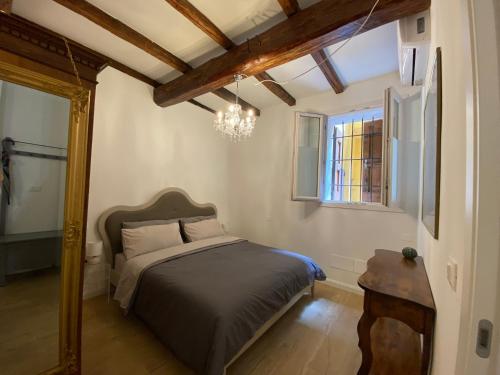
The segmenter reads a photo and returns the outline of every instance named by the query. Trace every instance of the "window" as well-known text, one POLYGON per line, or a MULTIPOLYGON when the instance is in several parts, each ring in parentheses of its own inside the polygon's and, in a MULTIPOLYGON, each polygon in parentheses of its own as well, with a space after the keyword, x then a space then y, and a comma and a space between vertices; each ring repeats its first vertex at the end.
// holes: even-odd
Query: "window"
POLYGON ((324 190, 324 200, 336 202, 369 203, 382 203, 383 179, 383 165, 384 113, 383 108, 375 108, 328 117, 326 133, 326 144, 324 190))
POLYGON ((296 112, 293 163, 292 200, 322 201, 343 204, 358 204, 383 205, 399 210, 414 206, 418 192, 418 184, 415 180, 419 170, 419 128, 420 124, 418 102, 410 97, 402 99, 393 88, 385 90, 384 104, 377 107, 328 116, 327 115, 296 112), (401 126, 404 119, 405 127, 401 126))

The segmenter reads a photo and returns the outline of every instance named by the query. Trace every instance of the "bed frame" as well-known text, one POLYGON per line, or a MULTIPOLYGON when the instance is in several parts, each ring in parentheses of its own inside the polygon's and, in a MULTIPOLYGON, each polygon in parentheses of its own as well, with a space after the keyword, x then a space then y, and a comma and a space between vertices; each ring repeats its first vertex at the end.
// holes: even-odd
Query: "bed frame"
MULTIPOLYGON (((111 265, 111 269, 110 282, 116 286, 119 279, 119 275, 114 266, 115 255, 122 252, 121 235, 121 226, 123 222, 130 221, 161 220, 166 220, 184 217, 203 216, 217 216, 217 209, 215 205, 209 203, 205 204, 200 204, 194 201, 184 190, 177 188, 168 188, 161 191, 151 200, 143 205, 133 206, 119 206, 113 207, 105 211, 100 217, 98 223, 98 230, 103 241, 105 255, 107 263, 111 265)), ((231 360, 225 367, 225 371, 232 364, 255 342, 294 305, 305 295, 309 295, 314 299, 314 282, 294 296, 287 305, 286 305, 264 324, 231 360)))
POLYGON ((265 323, 231 360, 225 367, 224 375, 225 375, 227 368, 231 365, 252 345, 268 330, 289 310, 305 295, 309 295, 314 299, 314 283, 304 289, 293 297, 287 305, 286 305, 265 323))
POLYGON ((115 255, 122 252, 121 234, 122 224, 124 222, 152 220, 167 220, 184 217, 203 216, 217 216, 217 209, 215 205, 209 203, 205 204, 200 204, 196 202, 183 190, 179 188, 166 188, 158 193, 148 202, 144 204, 135 206, 115 206, 105 211, 100 217, 98 223, 98 231, 102 239, 106 261, 111 267, 110 283, 116 287, 120 276, 115 267, 115 255))

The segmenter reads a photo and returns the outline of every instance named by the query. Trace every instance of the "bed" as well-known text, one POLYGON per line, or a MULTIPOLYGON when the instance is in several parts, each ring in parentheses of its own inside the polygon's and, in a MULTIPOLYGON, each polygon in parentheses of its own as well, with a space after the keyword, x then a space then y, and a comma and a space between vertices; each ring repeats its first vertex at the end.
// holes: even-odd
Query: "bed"
POLYGON ((315 280, 322 280, 326 278, 320 267, 311 259, 296 253, 260 245, 229 235, 216 236, 157 250, 128 259, 123 257, 121 232, 123 223, 202 217, 212 218, 217 216, 217 208, 211 204, 199 204, 193 201, 185 191, 175 188, 170 188, 161 192, 150 202, 140 206, 119 206, 107 210, 99 219, 99 231, 103 239, 106 257, 112 266, 111 280, 116 289, 114 297, 126 312, 131 312, 141 319, 166 346, 183 362, 197 373, 205 375, 220 375, 253 343, 305 294, 313 296, 315 280))

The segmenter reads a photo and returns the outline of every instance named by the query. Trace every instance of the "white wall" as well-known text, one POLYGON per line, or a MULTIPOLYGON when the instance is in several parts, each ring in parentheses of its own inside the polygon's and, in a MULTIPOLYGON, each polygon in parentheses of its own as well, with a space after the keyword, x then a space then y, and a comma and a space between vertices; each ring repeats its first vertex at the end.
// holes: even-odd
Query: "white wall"
POLYGON ((395 86, 404 96, 410 92, 399 87, 399 76, 395 73, 352 85, 344 93, 337 95, 333 91, 299 100, 293 109, 283 104, 263 109, 252 137, 240 143, 230 145, 229 160, 229 228, 232 232, 256 242, 289 249, 311 256, 322 265, 329 278, 352 287, 356 286, 359 273, 364 271, 364 261, 371 257, 375 248, 399 250, 405 246, 416 246, 416 218, 403 213, 386 212, 326 207, 313 203, 291 201, 292 146, 293 140, 294 111, 302 111, 327 114, 340 113, 374 104, 383 104, 384 88, 395 86))
MULTIPOLYGON (((425 260, 437 308, 437 323, 434 344, 433 374, 440 375, 454 374, 495 373, 476 367, 466 368, 464 364, 468 358, 475 358, 484 365, 487 362, 475 356, 473 337, 477 331, 474 323, 470 332, 464 328, 463 320, 468 321, 470 317, 467 294, 478 292, 479 280, 488 278, 488 282, 483 284, 491 295, 495 296, 495 274, 488 271, 497 267, 498 247, 498 214, 489 215, 490 220, 480 226, 479 232, 489 232, 496 238, 497 246, 487 249, 493 257, 482 258, 483 264, 474 283, 470 275, 470 267, 477 261, 472 254, 474 195, 474 175, 481 172, 476 169, 477 155, 481 155, 479 160, 492 158, 494 149, 498 150, 498 139, 493 136, 480 142, 479 149, 475 150, 474 137, 485 133, 486 127, 478 133, 474 123, 478 118, 470 118, 477 97, 472 97, 472 68, 469 49, 468 1, 436 0, 431 4, 432 35, 431 51, 440 46, 442 50, 443 84, 443 94, 441 169, 440 222, 439 239, 435 241, 419 220, 418 245, 425 253, 425 260), (458 284, 455 292, 449 284, 445 273, 448 261, 455 261, 458 266, 458 284), (470 337, 472 342, 465 352, 463 343, 470 337)), ((494 170, 498 171, 498 159, 483 170, 491 177, 479 186, 480 191, 489 193, 480 198, 493 214, 498 200, 498 172, 495 183, 494 170)), ((485 64, 491 67, 495 62, 490 58, 497 53, 490 48, 481 59, 475 62, 479 66, 485 64)), ((479 98, 479 103, 490 101, 489 106, 498 108, 497 93, 479 98)), ((493 125, 498 129, 498 118, 485 113, 489 127, 493 125)), ((481 42, 493 42, 494 32, 482 36, 481 42)), ((483 6, 492 1, 469 1, 483 6)), ((487 80, 497 79, 496 72, 491 72, 487 80)), ((484 14, 477 21, 481 26, 485 21, 484 14)), ((494 298, 484 302, 495 303, 494 298)))
MULTIPOLYGON (((497 327, 496 332, 496 351, 494 347, 494 359, 496 367, 496 373, 500 373, 500 298, 497 298, 496 314, 495 325, 497 327)), ((494 4, 495 11, 494 15, 496 22, 496 40, 500 42, 500 2, 496 1, 494 4)), ((497 48, 498 64, 498 76, 500 80, 500 48, 497 48)), ((497 283, 496 290, 500 290, 500 279, 497 279, 497 283)), ((497 267, 500 269, 500 263, 497 267)), ((500 169, 497 166, 497 170, 500 169)), ((499 264, 500 262, 500 256, 499 258, 499 264)))
MULTIPOLYGON (((19 233, 58 230, 62 230, 66 162, 14 155, 11 158, 11 204, 7 206, 6 221, 6 233, 19 233)), ((66 148, 67 144, 70 100, 15 84, 3 82, 0 100, 0 138, 10 137, 16 140, 57 147, 66 148)), ((14 149, 59 155, 65 155, 66 151, 17 143, 14 149)))
POLYGON ((434 240, 417 217, 401 213, 321 207, 314 203, 292 202, 290 198, 292 148, 294 110, 332 114, 382 102, 384 87, 398 86, 397 74, 351 85, 344 94, 336 95, 330 92, 298 100, 297 107, 291 108, 283 104, 263 109, 253 136, 240 144, 229 144, 218 136, 211 126, 212 118, 210 114, 187 103, 164 109, 157 107, 151 99, 152 89, 146 85, 109 68, 100 74, 96 102, 88 223, 88 241, 99 238, 94 227, 100 212, 115 204, 141 204, 165 186, 179 186, 190 192, 196 201, 213 202, 219 207, 221 218, 231 232, 254 241, 298 251, 315 258, 323 267, 330 278, 350 286, 355 285, 364 260, 368 259, 376 248, 400 249, 405 246, 415 246, 424 256, 438 311, 434 350, 433 375, 454 374, 462 370, 456 366, 461 314, 463 309, 464 263, 468 258, 466 244, 471 231, 467 218, 467 181, 466 77, 468 68, 463 37, 467 30, 465 1, 436 0, 432 2, 432 51, 438 46, 442 47, 443 61, 443 114, 440 230, 439 241, 434 240), (458 263, 458 284, 456 292, 451 289, 446 279, 446 264, 450 258, 458 263))
POLYGON ((500 343, 500 296, 498 292, 500 287, 500 163, 500 149, 498 145, 500 138, 500 105, 500 62, 498 58, 500 50, 500 41, 498 33, 499 13, 499 4, 497 0, 472 1, 468 0, 472 38, 472 54, 473 68, 471 78, 465 80, 472 89, 466 91, 469 105, 467 112, 473 120, 467 122, 467 135, 466 150, 471 156, 468 160, 468 171, 466 179, 467 192, 471 192, 471 208, 466 207, 468 223, 472 223, 472 233, 465 249, 465 265, 464 284, 462 314, 462 333, 459 339, 459 348, 457 368, 459 374, 481 373, 490 374, 498 374, 498 361, 495 367, 495 352, 497 362, 500 343), (494 327, 490 359, 481 358, 475 354, 477 334, 477 324, 480 319, 487 319, 493 322, 494 327), (461 345, 467 340, 467 345, 461 345), (475 142, 470 142, 471 137, 475 142))
MULTIPOLYGON (((127 75, 108 67, 99 74, 96 94, 87 226, 87 242, 99 241, 100 237, 97 231, 97 222, 100 215, 108 208, 118 205, 138 205, 148 201, 161 190, 168 187, 179 187, 185 189, 196 202, 211 202, 217 206, 219 217, 224 224, 227 216, 227 155, 226 142, 212 129, 214 115, 187 102, 167 108, 160 108, 152 100, 153 91, 151 87, 127 75)), ((87 265, 85 269, 84 297, 88 298, 105 292, 106 272, 101 263, 93 266, 87 265)))
POLYGON ((198 202, 212 202, 216 204, 221 218, 231 232, 261 243, 292 249, 312 256, 323 265, 330 278, 353 287, 364 266, 364 261, 372 255, 375 248, 386 248, 398 250, 403 247, 416 245, 416 219, 408 214, 401 213, 319 207, 316 203, 290 202, 291 164, 294 110, 332 114, 375 104, 382 104, 384 87, 395 86, 404 96, 415 91, 399 87, 397 73, 349 86, 345 93, 338 95, 331 92, 300 100, 293 109, 283 104, 263 109, 253 136, 244 142, 234 144, 218 135, 211 126, 213 115, 186 103, 167 108, 159 108, 151 100, 152 88, 110 68, 100 73, 95 109, 87 235, 87 242, 99 240, 96 225, 99 215, 110 206, 140 204, 151 198, 159 190, 169 186, 184 187, 198 202), (354 272, 355 259, 360 261, 354 272))
POLYGON ((227 214, 227 167, 226 142, 214 130, 212 125, 214 116, 210 113, 191 104, 185 103, 166 108, 158 107, 152 100, 152 87, 111 68, 107 68, 98 75, 95 109, 87 230, 87 242, 99 240, 96 225, 99 215, 108 208, 117 205, 135 205, 144 203, 153 197, 160 190, 169 187, 179 187, 185 189, 198 202, 212 202, 218 207, 220 219, 224 222, 227 214))

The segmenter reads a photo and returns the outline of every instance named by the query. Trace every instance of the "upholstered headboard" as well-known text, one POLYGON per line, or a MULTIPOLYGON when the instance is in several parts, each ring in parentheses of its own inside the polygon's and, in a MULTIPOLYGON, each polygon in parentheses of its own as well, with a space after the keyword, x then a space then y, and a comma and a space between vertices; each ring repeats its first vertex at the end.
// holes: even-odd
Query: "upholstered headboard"
POLYGON ((156 195, 150 202, 137 206, 117 206, 109 209, 101 215, 98 224, 98 229, 104 244, 105 253, 108 263, 114 265, 114 258, 115 254, 122 252, 121 230, 123 222, 154 220, 166 220, 180 218, 199 216, 209 216, 216 215, 217 211, 215 205, 211 204, 199 204, 193 201, 184 190, 177 188, 167 188, 156 195))

